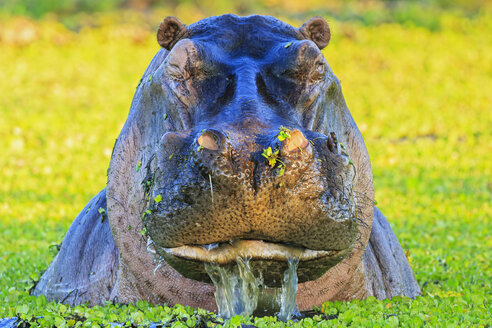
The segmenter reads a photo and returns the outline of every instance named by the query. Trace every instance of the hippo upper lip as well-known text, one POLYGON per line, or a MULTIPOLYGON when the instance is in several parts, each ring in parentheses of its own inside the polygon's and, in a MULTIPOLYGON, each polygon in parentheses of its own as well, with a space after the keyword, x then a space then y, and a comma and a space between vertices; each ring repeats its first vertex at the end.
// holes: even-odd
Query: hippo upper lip
POLYGON ((237 257, 253 260, 263 260, 286 261, 292 258, 297 258, 301 261, 306 261, 318 259, 325 257, 332 257, 346 250, 339 251, 313 250, 299 246, 268 242, 260 240, 236 240, 229 243, 213 244, 198 246, 193 246, 187 245, 171 248, 164 248, 163 250, 170 255, 190 260, 224 265, 230 263, 235 262, 237 257))

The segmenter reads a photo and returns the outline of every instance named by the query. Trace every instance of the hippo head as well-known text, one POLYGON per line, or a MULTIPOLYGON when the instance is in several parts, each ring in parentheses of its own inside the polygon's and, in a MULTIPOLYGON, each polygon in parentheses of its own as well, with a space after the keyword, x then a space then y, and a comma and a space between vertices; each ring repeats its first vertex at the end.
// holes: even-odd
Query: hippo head
POLYGON ((142 282, 156 286, 156 298, 178 299, 183 303, 183 293, 193 294, 195 299, 210 282, 203 263, 213 263, 225 266, 235 263, 237 257, 248 259, 255 271, 260 271, 267 286, 278 286, 289 259, 299 258, 299 284, 315 282, 343 263, 353 266, 359 261, 370 232, 373 210, 373 187, 370 163, 363 140, 345 104, 340 84, 321 52, 330 40, 330 31, 325 19, 314 17, 297 29, 272 17, 260 16, 241 17, 226 15, 208 18, 187 27, 174 17, 166 18, 158 30, 158 42, 163 47, 154 58, 139 84, 128 119, 115 146, 108 175, 108 208, 111 226, 127 275, 142 271, 142 282), (151 256, 161 260, 157 274, 151 256))

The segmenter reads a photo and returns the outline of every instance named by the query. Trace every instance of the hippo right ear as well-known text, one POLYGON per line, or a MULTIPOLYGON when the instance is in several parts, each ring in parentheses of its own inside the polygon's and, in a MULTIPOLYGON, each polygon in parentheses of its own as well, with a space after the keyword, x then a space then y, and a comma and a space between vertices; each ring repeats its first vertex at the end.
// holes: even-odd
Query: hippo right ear
POLYGON ((328 24, 324 18, 317 16, 310 19, 301 26, 299 30, 304 37, 313 41, 317 45, 320 50, 327 46, 330 40, 331 36, 330 29, 328 24))
POLYGON ((188 33, 187 28, 177 17, 167 16, 160 25, 157 34, 157 39, 160 46, 170 51, 174 45, 188 33))

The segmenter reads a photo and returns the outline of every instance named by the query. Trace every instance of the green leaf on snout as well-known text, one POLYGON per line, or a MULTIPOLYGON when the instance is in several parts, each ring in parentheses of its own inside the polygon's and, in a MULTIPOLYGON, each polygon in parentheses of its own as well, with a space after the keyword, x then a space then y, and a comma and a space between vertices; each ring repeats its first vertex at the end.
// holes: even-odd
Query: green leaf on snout
POLYGON ((162 201, 162 197, 159 193, 154 199, 155 202, 158 203, 162 201))
POLYGON ((290 134, 286 133, 282 131, 281 131, 278 137, 279 142, 280 141, 285 141, 283 140, 288 139, 290 138, 290 134))
POLYGON ((153 212, 149 209, 147 209, 142 215, 142 219, 144 219, 146 215, 149 215, 153 212))
POLYGON ((279 176, 283 176, 285 172, 285 165, 280 165, 277 171, 277 175, 279 176))
POLYGON ((273 151, 272 151, 271 147, 269 147, 263 151, 262 156, 266 158, 270 167, 274 167, 278 159, 279 155, 279 150, 273 151))
POLYGON ((292 131, 290 129, 283 126, 281 126, 280 129, 279 133, 278 138, 279 141, 283 141, 290 138, 291 136, 290 132, 292 131))

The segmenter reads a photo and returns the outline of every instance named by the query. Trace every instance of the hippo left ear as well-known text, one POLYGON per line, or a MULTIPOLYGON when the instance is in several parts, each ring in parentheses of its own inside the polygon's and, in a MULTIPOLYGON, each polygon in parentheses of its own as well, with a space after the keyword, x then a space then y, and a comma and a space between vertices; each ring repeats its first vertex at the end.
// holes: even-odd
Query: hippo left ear
POLYGON ((185 25, 179 19, 175 17, 169 16, 164 19, 159 28, 157 34, 157 39, 160 46, 170 51, 174 45, 187 34, 187 29, 185 25))
POLYGON ((321 17, 317 16, 311 18, 300 27, 299 30, 304 37, 313 41, 317 45, 320 50, 327 46, 330 40, 331 35, 329 26, 325 19, 321 17))

